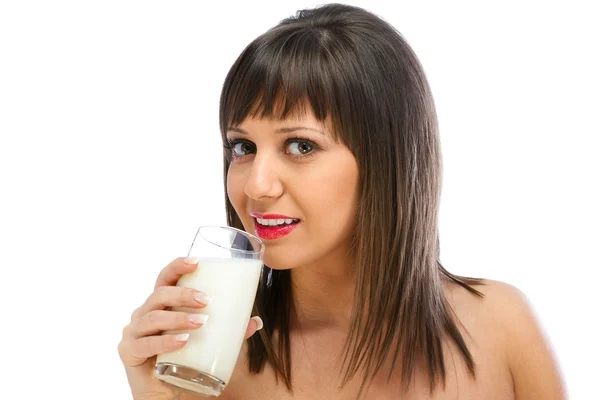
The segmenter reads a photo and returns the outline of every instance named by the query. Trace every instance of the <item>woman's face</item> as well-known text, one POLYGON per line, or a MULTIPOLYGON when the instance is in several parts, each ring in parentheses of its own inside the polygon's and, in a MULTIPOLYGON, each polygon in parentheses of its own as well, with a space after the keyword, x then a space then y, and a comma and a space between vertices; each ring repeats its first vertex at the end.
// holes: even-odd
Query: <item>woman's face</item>
POLYGON ((347 252, 351 233, 354 226, 358 193, 358 167, 355 157, 345 145, 335 142, 331 136, 328 123, 323 124, 316 120, 313 114, 309 112, 304 116, 285 120, 259 119, 248 119, 239 125, 228 130, 227 137, 232 158, 227 177, 227 190, 229 198, 244 226, 245 230, 260 237, 266 245, 264 263, 273 269, 287 269, 322 261, 334 260, 347 252))

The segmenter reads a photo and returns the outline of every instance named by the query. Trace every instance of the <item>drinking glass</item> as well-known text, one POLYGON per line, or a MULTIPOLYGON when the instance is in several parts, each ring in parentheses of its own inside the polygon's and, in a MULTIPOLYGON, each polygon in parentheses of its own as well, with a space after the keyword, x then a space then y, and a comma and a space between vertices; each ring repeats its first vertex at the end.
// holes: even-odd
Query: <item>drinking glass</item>
MULTIPOLYGON (((248 323, 253 307, 263 263, 264 245, 260 239, 246 232, 232 227, 212 226, 202 226, 198 229, 187 256, 199 258, 198 268, 194 272, 181 276, 176 286, 193 288, 214 297, 213 301, 199 312, 210 316, 205 324, 198 329, 171 331, 165 332, 171 334, 186 333, 190 335, 186 344, 178 350, 158 355, 156 365, 156 372, 158 379, 176 386, 181 390, 210 397, 216 397, 222 394, 230 378, 240 353, 248 323)), ((199 309, 183 308, 171 308, 175 311, 198 313, 199 309)))

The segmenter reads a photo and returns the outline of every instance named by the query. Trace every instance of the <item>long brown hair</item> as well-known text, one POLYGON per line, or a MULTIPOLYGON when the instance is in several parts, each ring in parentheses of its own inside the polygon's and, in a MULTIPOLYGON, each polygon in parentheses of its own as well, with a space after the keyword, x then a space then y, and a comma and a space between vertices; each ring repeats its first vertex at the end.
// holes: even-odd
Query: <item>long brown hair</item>
MULTIPOLYGON (((423 70, 415 54, 400 33, 382 19, 360 8, 337 4, 330 5, 299 11, 250 43, 235 62, 225 80, 220 101, 220 128, 225 142, 228 127, 238 125, 249 116, 283 119, 309 106, 319 121, 331 118, 335 140, 340 140, 354 153, 360 169, 359 200, 351 249, 357 268, 354 306, 343 359, 343 385, 361 372, 363 379, 360 393, 381 368, 385 360, 392 360, 389 376, 399 363, 406 390, 414 371, 417 354, 425 358, 432 393, 440 382, 445 385, 446 374, 442 343, 447 337, 457 346, 471 374, 475 377, 475 362, 452 317, 452 311, 445 297, 442 281, 448 279, 478 296, 483 295, 471 286, 482 283, 477 279, 456 276, 445 270, 439 260, 438 215, 441 190, 442 163, 434 102, 423 70)), ((260 373, 268 361, 291 392, 292 388, 290 341, 290 324, 294 314, 290 270, 274 270, 265 265, 253 310, 265 321, 264 329, 250 339, 248 350, 250 372, 260 373)), ((243 229, 243 225, 226 195, 228 225, 243 229)), ((231 158, 226 149, 224 155, 225 181, 231 158)))

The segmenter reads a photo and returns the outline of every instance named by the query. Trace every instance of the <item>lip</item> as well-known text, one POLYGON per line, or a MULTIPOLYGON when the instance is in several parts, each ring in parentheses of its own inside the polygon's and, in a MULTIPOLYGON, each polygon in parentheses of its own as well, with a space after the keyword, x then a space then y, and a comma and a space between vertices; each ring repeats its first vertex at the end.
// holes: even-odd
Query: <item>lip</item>
POLYGON ((264 240, 275 240, 284 237, 290 233, 300 224, 300 220, 288 216, 277 214, 262 214, 253 212, 249 214, 254 218, 255 228, 255 232, 258 237, 264 240), (259 224, 255 218, 268 219, 294 219, 299 221, 290 225, 276 226, 271 226, 267 227, 259 224))

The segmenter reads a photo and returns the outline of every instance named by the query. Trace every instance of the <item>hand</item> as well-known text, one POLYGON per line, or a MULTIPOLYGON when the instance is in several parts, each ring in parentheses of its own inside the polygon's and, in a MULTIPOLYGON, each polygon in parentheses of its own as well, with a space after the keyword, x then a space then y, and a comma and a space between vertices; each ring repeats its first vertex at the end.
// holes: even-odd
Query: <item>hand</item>
MULTIPOLYGON (((167 334, 161 336, 161 331, 174 330, 187 330, 200 328, 202 324, 194 321, 193 317, 199 314, 167 310, 172 307, 197 308, 201 314, 201 309, 207 305, 207 294, 188 288, 175 286, 180 277, 185 274, 193 272, 197 267, 197 261, 177 258, 161 271, 157 279, 154 291, 142 306, 135 310, 131 318, 131 322, 124 328, 122 339, 118 346, 119 355, 124 365, 131 390, 135 400, 171 400, 177 395, 175 388, 160 381, 156 376, 154 370, 157 354, 173 351, 186 345, 187 335, 167 334)), ((251 337, 256 331, 261 323, 254 317, 249 322, 245 338, 251 337)))

